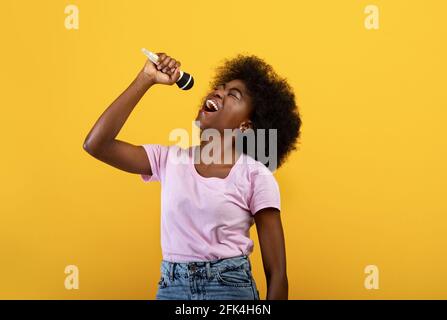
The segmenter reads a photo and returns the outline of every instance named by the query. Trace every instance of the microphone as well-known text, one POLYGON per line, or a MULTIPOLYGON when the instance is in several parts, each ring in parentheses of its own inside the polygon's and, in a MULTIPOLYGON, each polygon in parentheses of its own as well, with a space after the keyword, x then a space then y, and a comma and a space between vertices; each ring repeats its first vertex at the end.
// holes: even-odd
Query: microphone
MULTIPOLYGON (((180 77, 177 81, 176 83, 179 88, 183 90, 188 90, 192 88, 194 83, 194 81, 193 77, 189 74, 180 70, 180 77)), ((158 62, 159 57, 154 53, 144 48, 142 48, 142 52, 155 64, 159 63, 158 62)))

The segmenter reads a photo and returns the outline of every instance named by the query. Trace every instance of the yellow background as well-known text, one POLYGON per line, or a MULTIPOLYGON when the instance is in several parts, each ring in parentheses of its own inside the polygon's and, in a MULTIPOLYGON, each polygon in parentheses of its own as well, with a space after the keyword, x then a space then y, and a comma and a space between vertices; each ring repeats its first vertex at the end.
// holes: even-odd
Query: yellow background
MULTIPOLYGON (((275 175, 281 188, 282 216, 286 240, 290 299, 370 299, 447 298, 446 138, 447 98, 446 82, 447 62, 445 13, 447 5, 439 0, 363 1, 142 1, 11 1, 2 1, 0 10, 1 54, 0 58, 2 135, 0 221, 0 299, 154 299, 161 260, 160 237, 160 187, 158 183, 144 184, 139 176, 120 171, 91 157, 82 148, 84 138, 102 112, 132 81, 145 62, 140 48, 166 52, 181 61, 184 69, 194 75, 196 83, 192 90, 184 92, 175 87, 161 86, 152 88, 140 102, 117 137, 135 144, 152 143, 169 143, 168 134, 173 128, 191 128, 199 100, 204 94, 215 68, 222 60, 239 52, 257 54, 273 66, 279 74, 286 77, 295 90, 303 122, 300 148, 275 175), (76 4, 80 11, 80 30, 66 30, 64 9, 67 4, 76 4), (366 30, 364 8, 370 4, 378 5, 380 10, 380 30, 366 30), (78 265, 80 272, 80 290, 66 290, 64 268, 71 264, 78 265), (379 266, 379 290, 366 290, 364 267, 371 264, 379 266)), ((256 244, 251 258, 261 298, 265 299, 266 287, 256 230, 254 226, 251 235, 256 244)))

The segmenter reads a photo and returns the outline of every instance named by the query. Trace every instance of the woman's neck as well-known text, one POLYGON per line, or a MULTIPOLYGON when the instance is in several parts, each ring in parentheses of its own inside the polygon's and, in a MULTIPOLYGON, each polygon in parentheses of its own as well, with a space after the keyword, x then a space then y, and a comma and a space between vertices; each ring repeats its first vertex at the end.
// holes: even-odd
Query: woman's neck
POLYGON ((199 148, 200 156, 200 161, 196 162, 201 164, 231 166, 237 161, 240 155, 235 148, 233 139, 229 140, 230 139, 225 140, 225 136, 214 142, 212 139, 207 141, 201 140, 199 148), (212 158, 206 161, 202 161, 209 158, 212 158))

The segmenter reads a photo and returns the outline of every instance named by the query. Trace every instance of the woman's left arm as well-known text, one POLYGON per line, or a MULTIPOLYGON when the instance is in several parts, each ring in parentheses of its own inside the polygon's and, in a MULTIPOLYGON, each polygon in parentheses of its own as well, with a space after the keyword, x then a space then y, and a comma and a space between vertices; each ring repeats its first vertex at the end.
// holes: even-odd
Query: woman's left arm
POLYGON ((266 300, 288 300, 288 282, 286 268, 285 243, 280 214, 279 210, 274 208, 266 208, 257 212, 254 217, 260 245, 264 270, 265 271, 267 286, 267 295, 266 300))

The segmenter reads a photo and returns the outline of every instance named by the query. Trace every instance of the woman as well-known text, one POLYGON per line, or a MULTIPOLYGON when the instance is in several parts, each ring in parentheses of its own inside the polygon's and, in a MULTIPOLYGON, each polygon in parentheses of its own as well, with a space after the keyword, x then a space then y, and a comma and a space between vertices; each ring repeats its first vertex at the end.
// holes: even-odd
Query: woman
POLYGON ((84 149, 94 157, 124 171, 139 174, 144 181, 160 181, 162 186, 161 240, 163 257, 160 268, 161 274, 156 299, 195 300, 245 300, 260 300, 259 294, 253 277, 249 256, 253 249, 253 242, 249 236, 249 228, 256 223, 267 282, 267 300, 278 299, 288 299, 288 286, 284 237, 280 216, 280 200, 279 187, 272 173, 272 163, 281 166, 289 153, 294 149, 300 134, 301 121, 293 92, 285 79, 278 77, 271 67, 258 57, 239 55, 218 68, 210 91, 201 102, 196 119, 199 124, 202 138, 200 145, 186 148, 156 144, 135 145, 115 139, 117 135, 135 106, 145 93, 156 84, 174 85, 180 76, 180 62, 164 53, 157 53, 159 60, 155 66, 149 59, 129 87, 109 106, 97 121, 85 139, 84 149), (265 136, 251 135, 256 140, 243 139, 242 147, 235 141, 249 131, 256 133, 267 129, 265 136), (273 145, 275 158, 269 157, 269 167, 258 159, 258 152, 271 153, 273 145), (203 140, 203 134, 208 131, 219 134, 203 140), (186 161, 173 161, 181 154, 186 161), (230 128, 236 135, 224 135, 230 128), (257 153, 250 152, 253 146, 257 153))

